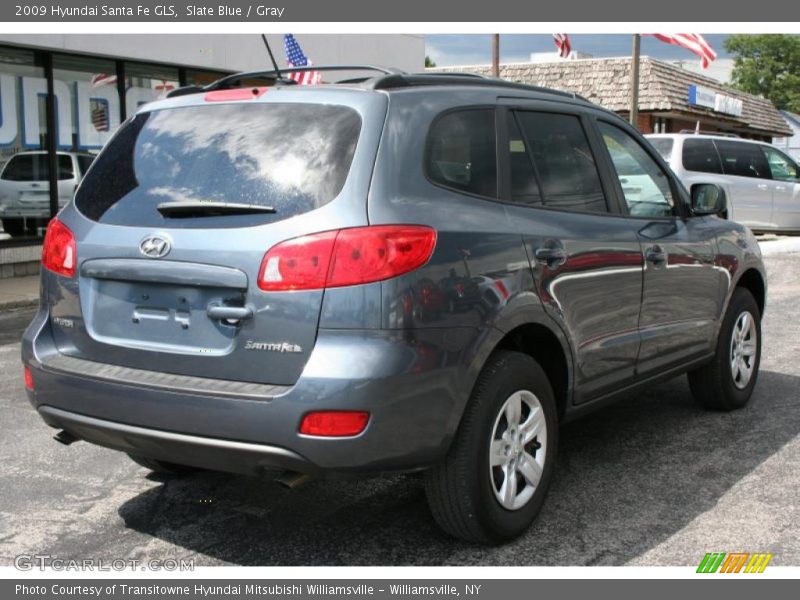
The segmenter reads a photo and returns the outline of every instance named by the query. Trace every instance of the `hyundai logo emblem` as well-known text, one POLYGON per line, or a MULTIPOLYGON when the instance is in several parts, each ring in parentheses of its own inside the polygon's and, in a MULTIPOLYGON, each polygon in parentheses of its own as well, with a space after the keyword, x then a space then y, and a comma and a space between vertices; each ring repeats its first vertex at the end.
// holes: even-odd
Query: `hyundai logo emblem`
POLYGON ((171 249, 171 244, 166 238, 154 235, 144 238, 140 243, 139 248, 141 253, 148 258, 160 258, 167 255, 171 249))

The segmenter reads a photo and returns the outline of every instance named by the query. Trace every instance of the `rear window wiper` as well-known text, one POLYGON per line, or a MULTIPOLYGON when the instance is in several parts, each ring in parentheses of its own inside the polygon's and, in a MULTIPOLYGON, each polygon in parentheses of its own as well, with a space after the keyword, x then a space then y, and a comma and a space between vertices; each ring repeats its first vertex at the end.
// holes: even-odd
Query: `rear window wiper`
POLYGON ((274 207, 254 204, 205 201, 195 201, 191 202, 181 201, 167 202, 158 204, 156 208, 163 216, 178 218, 203 217, 209 217, 227 215, 238 215, 267 213, 272 214, 277 212, 274 207))

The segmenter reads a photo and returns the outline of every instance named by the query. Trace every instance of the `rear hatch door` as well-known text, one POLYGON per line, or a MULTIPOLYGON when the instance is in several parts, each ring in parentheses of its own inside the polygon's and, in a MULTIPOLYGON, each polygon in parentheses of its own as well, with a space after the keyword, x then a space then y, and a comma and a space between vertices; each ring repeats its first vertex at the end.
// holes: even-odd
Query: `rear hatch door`
POLYGON ((287 385, 297 380, 315 343, 323 290, 266 292, 258 287, 259 266, 267 249, 282 241, 311 233, 366 224, 366 196, 387 102, 382 94, 339 90, 274 90, 244 102, 168 101, 136 116, 114 136, 86 174, 75 200, 60 217, 76 234, 79 276, 74 280, 57 277, 58 289, 51 296, 51 320, 60 352, 110 364, 210 378, 287 385))

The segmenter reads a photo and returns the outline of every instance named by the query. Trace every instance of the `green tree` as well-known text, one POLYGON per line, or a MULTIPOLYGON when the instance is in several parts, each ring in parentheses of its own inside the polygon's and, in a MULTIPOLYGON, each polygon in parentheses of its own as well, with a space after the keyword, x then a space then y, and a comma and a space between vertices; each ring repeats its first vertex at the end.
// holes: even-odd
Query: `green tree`
POLYGON ((431 59, 430 57, 426 55, 425 58, 425 68, 433 67, 437 66, 436 62, 431 59))
POLYGON ((780 34, 736 34, 729 37, 725 43, 726 50, 734 55, 735 61, 732 76, 732 82, 735 87, 749 93, 761 95, 770 100, 780 109, 800 112, 800 36, 780 34))

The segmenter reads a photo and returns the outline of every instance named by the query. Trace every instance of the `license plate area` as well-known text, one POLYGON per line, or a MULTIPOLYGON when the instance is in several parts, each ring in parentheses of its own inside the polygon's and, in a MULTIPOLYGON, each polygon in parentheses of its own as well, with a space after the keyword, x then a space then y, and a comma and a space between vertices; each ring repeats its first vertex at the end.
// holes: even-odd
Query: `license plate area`
POLYGON ((90 335, 98 341, 115 345, 156 351, 199 355, 222 355, 230 353, 234 348, 238 325, 209 318, 207 311, 209 305, 244 306, 244 292, 227 288, 195 287, 166 284, 94 279, 92 283, 92 297, 88 305, 91 313, 86 321, 90 335))

